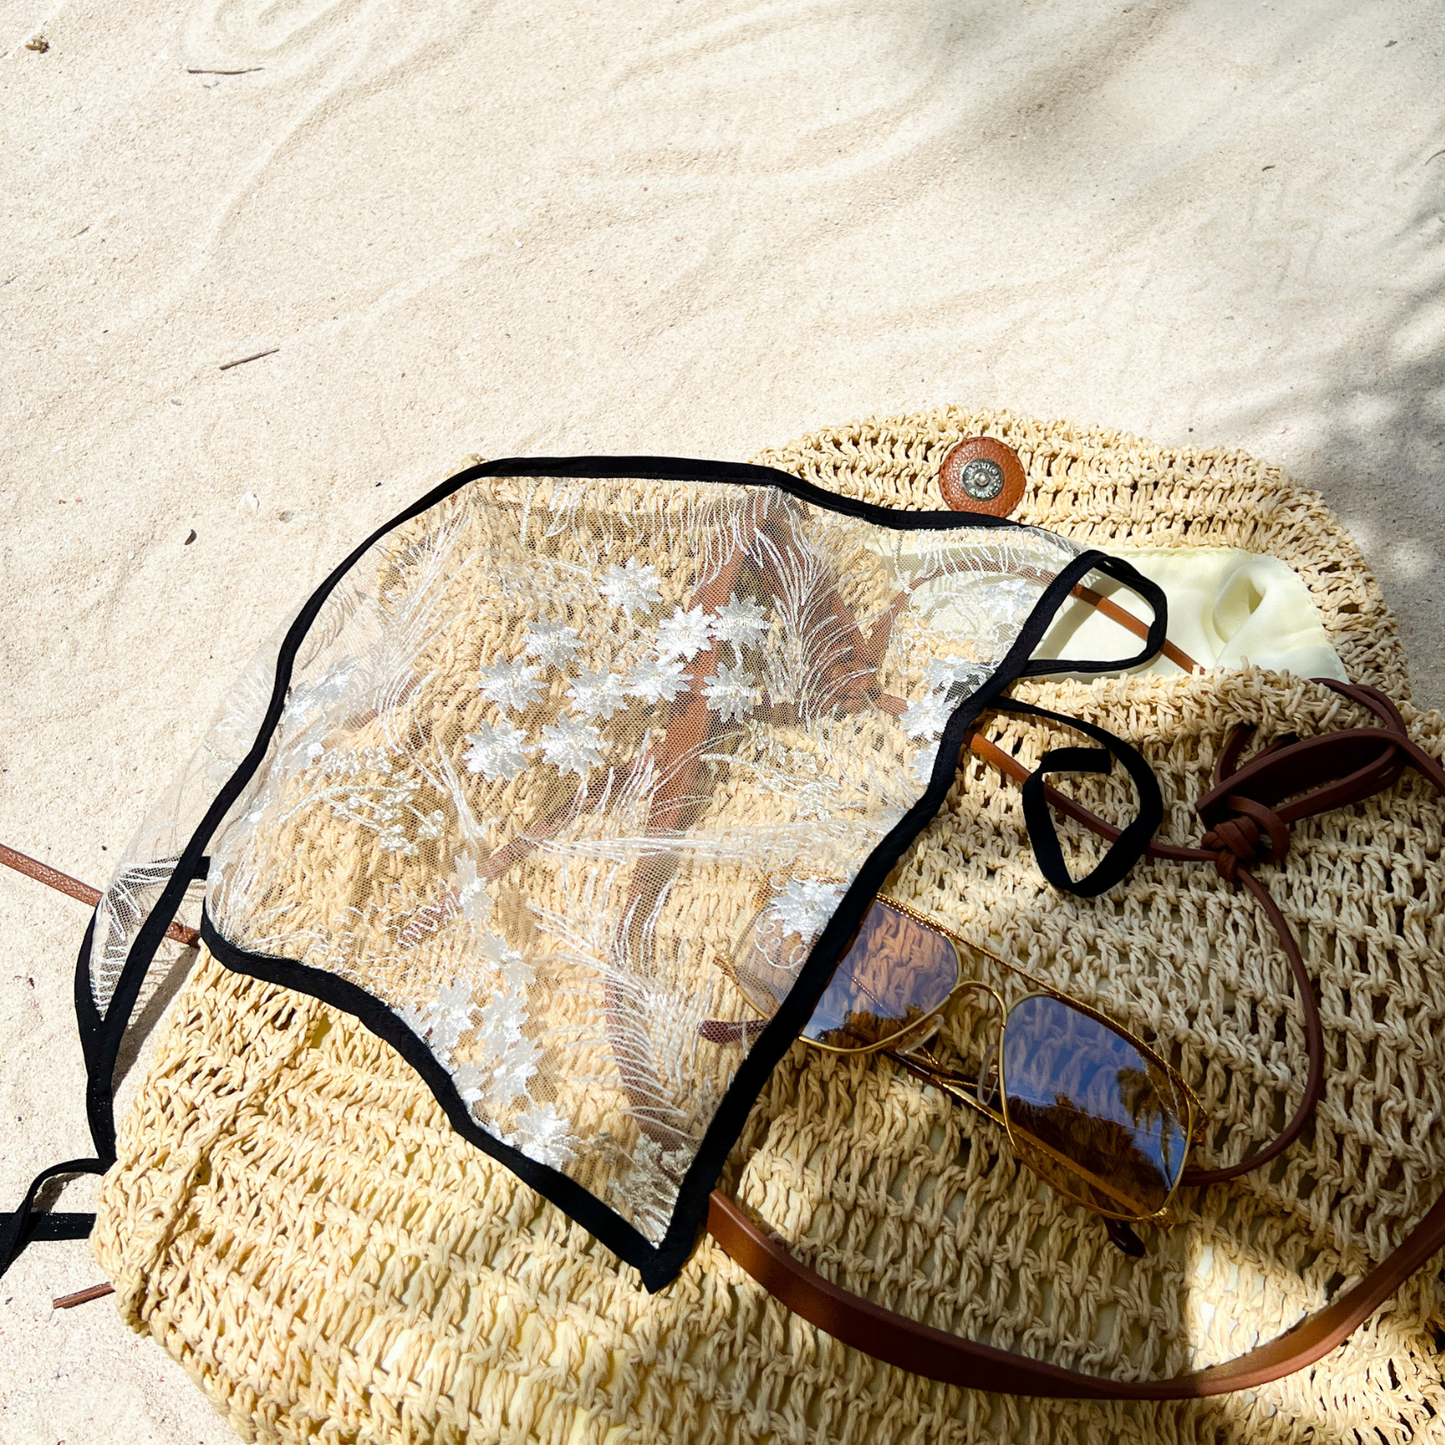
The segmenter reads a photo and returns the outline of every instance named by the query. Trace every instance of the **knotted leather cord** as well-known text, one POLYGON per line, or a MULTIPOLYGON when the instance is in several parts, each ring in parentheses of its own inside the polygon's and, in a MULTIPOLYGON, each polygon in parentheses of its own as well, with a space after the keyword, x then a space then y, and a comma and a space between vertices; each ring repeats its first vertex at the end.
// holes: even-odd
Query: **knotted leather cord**
MULTIPOLYGON (((1069 1370, 925 1326, 849 1292, 807 1267, 757 1225, 736 1202, 715 1190, 710 1201, 708 1231, 734 1260, 786 1306, 834 1337, 882 1361, 947 1384, 1037 1397, 1158 1400, 1204 1397, 1257 1387, 1310 1365, 1339 1345, 1445 1244, 1445 1193, 1385 1260, 1329 1306, 1307 1317, 1283 1335, 1224 1364, 1163 1380, 1125 1381, 1069 1370)), ((1305 1009, 1311 1056, 1304 1100, 1289 1124, 1271 1144, 1232 1167, 1186 1171, 1183 1182, 1196 1186, 1222 1182, 1267 1164, 1288 1147, 1308 1123, 1323 1082, 1323 1040, 1314 993, 1291 928, 1250 866, 1280 860, 1287 852, 1290 822, 1375 795, 1412 765, 1445 794, 1445 769, 1407 736, 1397 707, 1373 687, 1315 680, 1372 711, 1383 724, 1272 744, 1243 767, 1236 766, 1251 729, 1234 728, 1217 762, 1214 788, 1195 806, 1210 826, 1200 848, 1151 841, 1146 854, 1161 859, 1212 863, 1227 881, 1241 883, 1259 900, 1289 957, 1305 1009), (1322 776, 1330 780, 1301 790, 1299 783, 1322 776)), ((1049 804, 1112 842, 1122 831, 1042 782, 1013 756, 973 731, 966 743, 973 752, 1019 782, 1037 779, 1049 804)))

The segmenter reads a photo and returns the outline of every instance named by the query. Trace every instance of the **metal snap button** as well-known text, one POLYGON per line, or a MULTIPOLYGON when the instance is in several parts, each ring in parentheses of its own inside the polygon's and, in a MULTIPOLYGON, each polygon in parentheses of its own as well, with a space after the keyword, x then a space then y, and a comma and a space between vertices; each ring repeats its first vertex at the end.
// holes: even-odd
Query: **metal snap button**
POLYGON ((940 485, 945 502, 955 510, 1002 516, 1010 515, 1021 500, 1026 479, 1022 463, 1014 450, 993 437, 975 437, 962 440, 949 451, 940 470, 940 485))
POLYGON ((1005 482, 1003 470, 998 464, 986 458, 978 457, 967 463, 962 470, 959 480, 964 491, 976 501, 991 501, 1002 492, 1005 482))

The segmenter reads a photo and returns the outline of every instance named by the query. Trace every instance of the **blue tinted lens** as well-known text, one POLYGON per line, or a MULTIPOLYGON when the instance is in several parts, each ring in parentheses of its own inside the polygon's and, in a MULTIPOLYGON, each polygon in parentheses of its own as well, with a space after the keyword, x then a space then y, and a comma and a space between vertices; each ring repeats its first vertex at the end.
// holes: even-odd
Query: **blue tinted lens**
POLYGON ((1004 1111, 1029 1163, 1051 1182, 1106 1213, 1145 1217, 1163 1208, 1183 1172, 1188 1143, 1188 1109, 1168 1075, 1121 1032, 1058 999, 1040 995, 1021 1001, 1008 1014, 1003 1037, 1004 1111), (1031 1141, 1046 1148, 1028 1149, 1031 1141))
POLYGON ((849 1050, 873 1047, 905 1034, 945 1002, 960 976, 955 948, 947 937, 883 903, 874 902, 802 1034, 806 1038, 838 1049, 849 1050))

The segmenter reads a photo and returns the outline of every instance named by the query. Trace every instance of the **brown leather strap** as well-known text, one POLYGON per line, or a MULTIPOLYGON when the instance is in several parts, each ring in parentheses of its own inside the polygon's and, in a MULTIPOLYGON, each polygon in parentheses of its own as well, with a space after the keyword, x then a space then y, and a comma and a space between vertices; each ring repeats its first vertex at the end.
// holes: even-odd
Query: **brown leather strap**
MULTIPOLYGON (((1181 1399, 1253 1388, 1306 1367, 1337 1347, 1411 1276, 1445 1245, 1445 1193, 1383 1262, 1331 1304, 1264 1346, 1207 1370, 1155 1381, 1120 1381, 1069 1370, 933 1329, 843 1290, 794 1258, 785 1246, 768 1236, 735 1202, 715 1191, 710 1200, 709 1231, 726 1252, 789 1308, 835 1337, 886 1362, 946 1384, 1040 1397, 1110 1399, 1181 1399)), ((1260 861, 1258 846, 1265 838, 1273 862, 1288 850, 1288 823, 1374 794, 1392 784, 1406 765, 1414 766, 1444 793, 1445 770, 1406 735, 1398 709, 1374 688, 1315 679, 1375 712, 1383 727, 1346 730, 1270 748, 1242 768, 1236 766, 1247 735, 1233 734, 1223 750, 1214 788, 1198 806, 1223 822, 1242 817, 1257 829, 1253 843, 1216 825, 1205 834, 1206 849, 1152 842, 1150 857, 1213 863, 1223 876, 1246 887, 1263 907, 1286 952, 1304 1005, 1311 1063, 1303 1103, 1288 1127, 1269 1145, 1234 1167, 1188 1171, 1184 1182, 1197 1185, 1219 1182, 1268 1163, 1293 1142, 1308 1121, 1323 1083, 1323 1041, 1314 992, 1292 931, 1268 891, 1243 863, 1260 861), (1252 849, 1245 860, 1231 849, 1230 842, 1252 849), (1327 765, 1345 774, 1333 777, 1321 770, 1327 765)), ((969 748, 1018 782, 1031 776, 1024 764, 974 731, 969 748)), ((1045 784, 1050 804, 1111 841, 1120 830, 1045 784)))
MULTIPOLYGON (((1387 1260, 1345 1295, 1280 1338, 1213 1369, 1160 1381, 1119 1381, 1069 1370, 939 1331, 882 1308, 822 1278, 759 1228, 737 1204, 715 1191, 710 1200, 708 1230, 726 1252, 787 1307, 844 1342, 886 1362, 945 1383, 1030 1396, 1111 1399, 1169 1399, 1205 1396, 1254 1387, 1304 1367, 1331 1351, 1445 1243, 1445 1195, 1387 1260)), ((1377 793, 1411 763, 1445 791, 1445 772, 1404 734, 1403 722, 1393 704, 1372 689, 1326 684, 1372 708, 1386 725, 1382 728, 1350 730, 1271 750, 1238 770, 1234 768, 1245 739, 1230 739, 1224 775, 1198 807, 1224 820, 1242 816, 1264 830, 1255 841, 1226 835, 1242 849, 1267 836, 1272 862, 1288 851, 1287 822, 1377 793), (1304 777, 1314 785, 1305 797, 1271 810, 1304 777), (1321 768, 1347 764, 1354 770, 1320 786, 1321 768), (1309 750, 1304 764, 1295 748, 1309 750)), ((1265 908, 1284 945, 1306 1004, 1312 1073, 1304 1091, 1311 1111, 1321 1081, 1323 1049, 1313 993, 1292 933, 1269 894, 1225 843, 1213 851, 1152 842, 1150 856, 1213 862, 1227 878, 1244 883, 1265 908)), ((94 907, 101 897, 96 889, 1 844, 0 862, 94 907)), ((1309 1116, 1303 1108, 1289 1128, 1251 1159, 1225 1170, 1190 1172, 1188 1183, 1213 1182, 1262 1165, 1289 1145, 1309 1116)), ((1050 804, 1111 841, 1120 830, 1045 784, 1050 804)), ((1029 769, 974 731, 969 748, 1017 781, 1028 779, 1029 769)), ((166 934, 187 945, 197 942, 195 931, 173 923, 166 934)), ((688 792, 685 785, 664 801, 668 824, 688 792)), ((880 638, 859 636, 859 652, 881 651, 880 638)), ((1117 620, 1146 637, 1144 625, 1121 610, 1117 620)), ((678 724, 690 741, 697 724, 690 716, 678 724)), ((1192 672, 1194 663, 1181 653, 1170 660, 1192 672)))
MULTIPOLYGON (((98 890, 23 853, 0 843, 0 863, 75 899, 93 908, 100 902, 102 895, 98 890)), ((173 922, 166 931, 166 936, 186 946, 195 946, 200 941, 197 931, 173 922)))
POLYGON ((1394 783, 1407 766, 1413 766, 1440 789, 1445 789, 1445 770, 1408 737, 1401 714, 1390 699, 1369 686, 1338 683, 1330 678, 1316 680, 1374 712, 1382 726, 1342 729, 1266 750, 1244 766, 1236 766, 1239 752, 1250 735, 1249 729, 1239 729, 1222 752, 1214 786, 1195 806, 1207 826, 1235 811, 1230 799, 1245 796, 1269 809, 1285 824, 1370 797, 1394 783))
POLYGON ((830 1282, 792 1256, 788 1249, 765 1233, 736 1203, 715 1190, 710 1199, 708 1232, 739 1265, 788 1308, 841 1341, 880 1360, 934 1380, 963 1387, 1045 1398, 1165 1400, 1202 1397, 1255 1388, 1313 1364, 1340 1344, 1445 1244, 1445 1194, 1383 1263, 1325 1309, 1306 1317, 1287 1333, 1235 1359, 1203 1371, 1152 1381, 1117 1380, 1070 1370, 932 1328, 885 1309, 830 1282))
MULTIPOLYGON (((954 1385, 1044 1398, 1171 1399, 1202 1397, 1257 1387, 1310 1365, 1339 1345, 1445 1244, 1445 1194, 1382 1264, 1330 1305, 1280 1337, 1229 1362, 1207 1370, 1156 1381, 1120 1381, 1066 1369, 925 1326, 840 1288, 794 1258, 787 1248, 766 1234, 735 1202, 716 1192, 712 1193, 707 1228, 719 1245, 782 1304, 843 1342, 878 1359, 935 1380, 954 1385)), ((1320 681, 1392 718, 1385 728, 1352 730, 1366 735, 1355 742, 1378 760, 1382 734, 1438 787, 1445 791, 1445 770, 1407 737, 1391 703, 1373 690, 1320 681)), ((100 899, 97 889, 0 844, 0 862, 92 906, 100 899)), ((1030 772, 1013 757, 975 732, 968 746, 1011 778, 1026 779, 1030 772)), ((1052 804, 1108 839, 1119 830, 1045 784, 1052 804)), ((1244 869, 1236 872, 1270 913, 1282 940, 1293 937, 1265 889, 1244 869)), ((1148 851, 1156 857, 1218 862, 1206 850, 1154 843, 1148 851)), ((1279 1141, 1221 1177, 1264 1163, 1285 1146, 1279 1141)), ((174 924, 167 934, 186 944, 195 942, 195 932, 174 924)), ((1335 783, 1315 788, 1314 800, 1336 796, 1335 783)), ((1227 786, 1240 787, 1231 761, 1227 786)), ((1283 756, 1281 763, 1294 776, 1292 759, 1283 756)), ((1297 817, 1322 810, 1319 806, 1292 813, 1297 817)), ((1279 759, 1288 747, 1269 753, 1279 759)))
MULTIPOLYGON (((1316 994, 1292 930, 1264 885, 1249 870, 1249 865, 1280 862, 1289 850, 1289 823, 1374 795, 1395 782, 1407 764, 1415 767, 1445 793, 1445 770, 1406 735, 1401 714, 1390 699, 1375 689, 1321 678, 1315 681, 1366 707, 1382 721, 1383 727, 1347 729, 1272 745, 1243 767, 1237 761, 1252 729, 1235 728, 1222 748, 1212 789, 1195 807, 1207 819, 1216 820, 1197 848, 1152 841, 1145 852, 1152 858, 1211 863, 1227 881, 1240 884, 1256 898, 1271 924, 1289 964, 1304 1017, 1308 1064, 1301 1099, 1287 1125, 1265 1147, 1230 1166, 1187 1169, 1183 1182, 1196 1188, 1233 1179, 1275 1160, 1305 1131, 1324 1089, 1324 1041, 1316 994), (1298 792, 1292 801, 1275 809, 1244 792, 1245 788, 1276 803, 1298 792)), ((1049 804, 1111 842, 1119 829, 1045 783, 1049 804)), ((970 749, 1020 783, 1031 775, 1024 765, 975 731, 969 739, 970 749)))
MULTIPOLYGON (((754 1223, 737 1203, 714 1191, 707 1229, 725 1251, 787 1307, 835 1337, 885 1362, 947 1384, 1039 1397, 1111 1399, 1174 1399, 1206 1396, 1253 1388, 1305 1367, 1332 1350, 1445 1244, 1445 1194, 1389 1257, 1343 1296, 1275 1340, 1209 1370, 1156 1381, 1120 1381, 1065 1369, 924 1326, 839 1287, 804 1265, 754 1223)), ((1155 858, 1212 862, 1226 879, 1243 883, 1264 907, 1286 950, 1305 1004, 1311 1061, 1305 1107, 1273 1143, 1243 1163, 1223 1170, 1189 1172, 1190 1183, 1213 1182, 1262 1165, 1287 1147, 1307 1120, 1322 1082, 1323 1048, 1313 991, 1291 929, 1246 863, 1278 860, 1288 851, 1288 823, 1378 793, 1411 764, 1445 792, 1445 770, 1407 737, 1399 710, 1375 689, 1317 680, 1374 711, 1384 726, 1338 732, 1269 749, 1244 767, 1235 766, 1248 736, 1233 735, 1223 751, 1216 785, 1197 807, 1210 827, 1201 849, 1154 842, 1147 851, 1155 858)), ((0 862, 92 906, 101 900, 98 890, 1 844, 0 862)), ((1044 783, 1051 805, 1111 841, 1120 830, 1044 783)), ((969 748, 1019 782, 1029 778, 1029 769, 974 731, 969 748)), ((1143 638, 1145 625, 1087 588, 1074 590, 1143 638)), ((689 788, 676 786, 655 823, 675 826, 689 788)), ((857 652, 870 659, 887 644, 887 626, 858 641, 857 652)), ((696 722, 689 716, 678 726, 689 738, 675 740, 685 755, 696 746, 696 722)), ((166 935, 188 945, 198 941, 194 931, 173 922, 166 935)), ((1166 646, 1175 664, 1193 672, 1193 660, 1166 646)), ((874 692, 856 698, 888 704, 874 692)))
MULTIPOLYGON (((1103 615, 1123 626, 1142 640, 1148 641, 1148 628, 1142 621, 1108 598, 1081 583, 1072 588, 1072 595, 1092 605, 1103 615)), ((1161 647, 1162 655, 1186 672, 1191 674, 1203 670, 1201 665, 1167 639, 1161 647)))
MULTIPOLYGON (((1281 1338, 1211 1370, 1163 1381, 1120 1382, 1067 1370, 922 1326, 834 1285, 805 1266, 753 1224, 737 1204, 714 1192, 707 1227, 722 1247, 787 1306, 831 1334, 887 1362, 944 1382, 1012 1393, 1054 1397, 1168 1399, 1208 1395, 1249 1388, 1302 1368, 1335 1347, 1445 1241, 1445 1196, 1387 1261, 1339 1300, 1281 1338)), ((1309 1065, 1302 1101, 1293 1118, 1276 1139, 1246 1160, 1220 1169, 1188 1171, 1187 1182, 1198 1185, 1224 1181, 1268 1163, 1286 1149, 1307 1126, 1323 1089, 1323 1036, 1314 991, 1291 928, 1264 887, 1243 864, 1258 860, 1256 843, 1268 837, 1269 851, 1282 857, 1288 846, 1288 824, 1267 805, 1242 792, 1262 778, 1292 780, 1302 773, 1288 746, 1269 750, 1278 773, 1259 768, 1241 778, 1232 775, 1245 739, 1229 739, 1230 776, 1215 780, 1229 791, 1209 803, 1221 821, 1205 837, 1206 849, 1155 843, 1147 851, 1155 857, 1212 863, 1227 880, 1243 885, 1263 906, 1289 960, 1305 1013, 1309 1065), (1242 818, 1256 833, 1224 827, 1242 818)), ((1329 684, 1378 713, 1387 729, 1361 729, 1346 747, 1316 748, 1306 769, 1315 792, 1289 808, 1290 820, 1371 795, 1399 777, 1401 751, 1412 760, 1420 750, 1404 736, 1403 723, 1393 705, 1372 690, 1329 684), (1353 768, 1346 778, 1321 786, 1319 767, 1326 759, 1353 768)), ((1045 784, 1049 802, 1111 841, 1120 831, 1045 784)), ((1021 781, 1030 776, 1028 769, 974 732, 969 746, 1021 781)), ((649 1095, 646 1078, 631 1078, 639 1065, 624 1049, 617 1058, 635 1107, 649 1095)), ((679 769, 678 796, 653 823, 677 826, 674 811, 691 790, 692 767, 679 769)), ((677 724, 688 737, 664 740, 665 756, 693 751, 695 723, 688 717, 677 724)), ((858 706, 868 699, 895 713, 897 700, 855 683, 848 701, 858 706)), ((1141 637, 1148 637, 1144 623, 1109 603, 1110 615, 1141 637)), ((875 665, 880 638, 863 639, 854 626, 855 650, 875 665)), ((1193 660, 1175 648, 1171 660, 1188 671, 1197 670, 1193 660)), ((1085 588, 1077 591, 1096 606, 1109 601, 1085 588)), ((1290 791, 1282 784, 1268 790, 1275 802, 1290 791)), ((1439 767, 1426 757, 1426 773, 1439 774, 1439 767)), ((897 607, 884 616, 890 625, 897 607)))

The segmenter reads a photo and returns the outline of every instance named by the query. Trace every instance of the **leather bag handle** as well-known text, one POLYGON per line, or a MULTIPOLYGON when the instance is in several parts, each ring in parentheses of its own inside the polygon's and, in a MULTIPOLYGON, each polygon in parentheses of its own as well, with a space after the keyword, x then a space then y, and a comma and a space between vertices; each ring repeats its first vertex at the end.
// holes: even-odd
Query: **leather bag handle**
MULTIPOLYGON (((736 1202, 715 1190, 710 1199, 708 1231, 727 1254, 788 1308, 841 1341, 885 1362, 947 1384, 1042 1398, 1165 1400, 1206 1397, 1259 1386, 1305 1368, 1337 1347, 1445 1244, 1445 1193, 1388 1257, 1347 1292, 1275 1339, 1216 1367, 1160 1380, 1119 1380, 1064 1368, 941 1331, 883 1308, 827 1280, 765 1232, 736 1202)), ((1415 766, 1440 793, 1445 793, 1445 769, 1407 736, 1397 707, 1375 688, 1314 680, 1374 711, 1382 727, 1343 730, 1267 749, 1243 768, 1234 766, 1249 730, 1236 730, 1222 752, 1215 788, 1197 806, 1217 818, 1251 813, 1233 806, 1249 793, 1275 801, 1300 793, 1275 815, 1296 820, 1371 796, 1394 783, 1405 766, 1415 766), (1295 784, 1307 777, 1313 786, 1299 791, 1295 784), (1327 761, 1342 777, 1321 772, 1327 761)), ((1204 836, 1214 849, 1151 843, 1147 852, 1157 858, 1213 862, 1230 881, 1246 881, 1269 912, 1294 963, 1298 944, 1268 893, 1214 827, 1204 836)), ((968 739, 971 750, 1018 781, 1037 779, 1050 803, 1111 841, 1122 831, 1064 796, 976 732, 968 739)), ((1306 1104, 1276 1140, 1241 1164, 1219 1171, 1189 1171, 1185 1183, 1206 1185, 1258 1167, 1281 1153, 1305 1125, 1317 1094, 1320 1053, 1316 1051, 1306 1089, 1306 1104)), ((1308 985, 1302 995, 1318 1029, 1318 1010, 1308 985)), ((1272 830, 1255 825, 1256 840, 1263 843, 1272 830)), ((1268 804, 1258 803, 1255 812, 1272 813, 1268 804)))
POLYGON ((737 1203, 715 1190, 711 1196, 707 1230, 729 1256, 789 1309, 843 1342, 884 1362, 946 1384, 1033 1397, 1114 1400, 1170 1400, 1205 1397, 1258 1387, 1309 1366, 1339 1345, 1445 1244, 1445 1194, 1385 1261, 1325 1309, 1310 1315, 1283 1335, 1232 1360, 1202 1371, 1154 1381, 1119 1380, 1064 1368, 941 1331, 885 1309, 830 1282, 800 1261, 759 1227, 737 1203))

